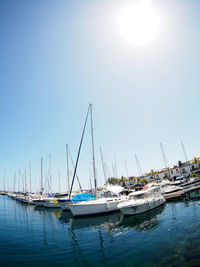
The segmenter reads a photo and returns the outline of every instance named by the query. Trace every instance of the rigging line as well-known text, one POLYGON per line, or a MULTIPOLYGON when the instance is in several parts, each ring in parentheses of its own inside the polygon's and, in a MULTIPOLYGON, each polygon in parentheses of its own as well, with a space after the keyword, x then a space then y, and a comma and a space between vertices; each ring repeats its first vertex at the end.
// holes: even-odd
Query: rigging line
POLYGON ((86 117, 83 130, 80 143, 78 151, 78 153, 77 157, 74 171, 72 181, 70 191, 69 198, 70 200, 71 196, 73 186, 76 173, 78 163, 81 149, 83 139, 85 131, 86 126, 89 113, 90 107, 91 106, 89 106, 86 117))
MULTIPOLYGON (((81 192, 83 192, 83 190, 81 186, 79 178, 76 172, 76 177, 78 181, 81 192)), ((69 151, 70 158, 72 163, 73 169, 75 169, 74 163, 72 158, 70 150, 69 151)))

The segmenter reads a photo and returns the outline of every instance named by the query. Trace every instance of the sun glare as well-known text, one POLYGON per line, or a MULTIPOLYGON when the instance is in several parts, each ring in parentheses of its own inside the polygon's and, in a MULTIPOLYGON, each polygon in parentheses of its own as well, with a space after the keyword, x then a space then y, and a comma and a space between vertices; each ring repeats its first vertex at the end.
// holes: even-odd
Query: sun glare
POLYGON ((159 17, 157 13, 151 6, 149 2, 138 2, 136 3, 132 3, 124 7, 120 10, 117 23, 118 23, 119 30, 123 38, 128 41, 134 44, 141 45, 148 43, 155 39, 155 38, 158 34, 160 29, 160 21, 159 17))

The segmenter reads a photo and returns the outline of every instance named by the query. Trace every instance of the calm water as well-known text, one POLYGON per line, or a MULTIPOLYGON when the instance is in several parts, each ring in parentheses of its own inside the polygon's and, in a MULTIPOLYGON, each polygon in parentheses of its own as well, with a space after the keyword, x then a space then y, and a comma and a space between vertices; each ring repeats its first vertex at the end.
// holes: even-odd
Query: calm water
POLYGON ((124 217, 120 212, 109 215, 95 217, 76 219, 71 216, 70 212, 63 213, 59 210, 49 210, 26 205, 20 203, 5 196, 0 196, 0 262, 1 266, 49 266, 118 266, 200 266, 200 209, 199 202, 193 193, 193 200, 171 203, 146 214, 139 215, 135 217, 124 217))

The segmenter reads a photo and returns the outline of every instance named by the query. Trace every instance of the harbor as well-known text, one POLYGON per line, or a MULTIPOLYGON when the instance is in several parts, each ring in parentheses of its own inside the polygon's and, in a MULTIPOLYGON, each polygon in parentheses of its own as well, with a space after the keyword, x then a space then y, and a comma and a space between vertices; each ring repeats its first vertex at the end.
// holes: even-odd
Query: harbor
POLYGON ((200 191, 196 191, 196 195, 185 201, 180 201, 170 202, 160 207, 149 212, 134 216, 126 217, 120 212, 104 215, 81 218, 74 218, 69 211, 63 212, 57 209, 47 209, 25 204, 15 200, 5 195, 0 197, 0 234, 1 238, 0 247, 0 253, 3 266, 37 266, 64 266, 68 265, 75 266, 91 266, 94 264, 101 266, 113 265, 118 266, 171 266, 185 266, 184 263, 187 262, 187 266, 197 266, 200 259, 199 252, 199 234, 200 224, 199 220, 200 212, 200 206, 198 205, 200 198, 200 191))
POLYGON ((200 0, 83 0, 0 0, 0 68, 1 72, 0 95, 0 267, 200 267, 200 149, 198 115, 200 111, 199 45, 200 41, 200 0))

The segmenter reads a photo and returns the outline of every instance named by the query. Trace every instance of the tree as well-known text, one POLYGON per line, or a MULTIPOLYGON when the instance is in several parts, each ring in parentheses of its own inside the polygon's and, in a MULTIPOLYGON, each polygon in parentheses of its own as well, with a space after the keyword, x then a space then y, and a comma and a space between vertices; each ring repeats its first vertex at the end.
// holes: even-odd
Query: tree
POLYGON ((109 177, 107 180, 107 184, 113 185, 120 184, 121 183, 121 179, 116 178, 112 177, 109 177))
POLYGON ((137 178, 137 182, 139 183, 140 182, 140 178, 138 176, 137 178))
POLYGON ((121 178, 121 183, 123 183, 129 180, 125 177, 123 175, 121 178))
POLYGON ((141 181, 142 184, 147 184, 148 182, 146 178, 142 178, 141 181))
POLYGON ((198 157, 194 157, 194 161, 196 165, 196 170, 198 167, 198 165, 197 165, 199 161, 199 158, 198 157))

